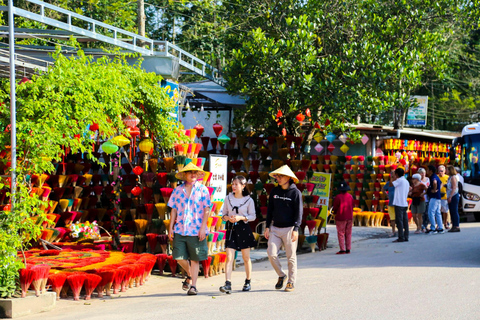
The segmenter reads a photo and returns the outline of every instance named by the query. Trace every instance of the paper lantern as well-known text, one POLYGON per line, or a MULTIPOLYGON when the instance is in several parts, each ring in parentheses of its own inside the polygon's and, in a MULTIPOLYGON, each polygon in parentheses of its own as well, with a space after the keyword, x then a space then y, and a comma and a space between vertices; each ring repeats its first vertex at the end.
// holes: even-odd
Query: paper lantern
POLYGON ((231 140, 229 136, 228 138, 228 136, 224 134, 222 135, 218 138, 218 141, 222 144, 224 144, 230 141, 231 140))
POLYGON ((336 148, 335 147, 331 142, 327 148, 329 152, 334 152, 332 151, 336 148))
POLYGON ((369 140, 368 136, 364 134, 365 135, 361 138, 361 142, 365 145, 369 140))
POLYGON ((94 122, 90 125, 89 130, 91 131, 95 131, 99 130, 99 125, 96 123, 94 122))
POLYGON ((131 114, 128 116, 127 116, 124 118, 122 120, 126 126, 130 128, 134 128, 138 125, 140 121, 135 115, 131 114))
POLYGON ((106 142, 101 145, 102 149, 106 154, 111 154, 115 153, 118 150, 118 146, 114 144, 109 141, 106 142))
POLYGON ((319 154, 323 149, 324 149, 319 142, 314 148, 319 154))
POLYGON ((130 143, 130 140, 122 135, 120 135, 111 139, 110 142, 119 147, 122 147, 130 143))
POLYGON ((300 122, 302 122, 305 118, 305 116, 301 113, 299 113, 296 117, 296 119, 300 122))
POLYGON ((204 127, 200 124, 198 124, 193 128, 196 130, 196 134, 197 138, 200 138, 204 131, 204 127))
POLYGON ((143 139, 139 144, 139 148, 142 152, 146 153, 150 153, 153 149, 154 146, 152 141, 150 140, 152 139, 143 139))
POLYGON ((138 166, 137 166, 134 168, 133 169, 134 174, 138 176, 142 174, 144 170, 143 169, 142 167, 138 166))
POLYGON ((349 149, 349 147, 345 144, 341 146, 340 149, 343 153, 346 153, 349 149))
POLYGON ((223 126, 221 124, 217 123, 215 123, 212 127, 217 137, 219 136, 223 129, 223 126))
POLYGON ((142 190, 139 186, 135 186, 131 191, 132 195, 136 196, 135 197, 139 196, 142 192, 142 190))
POLYGON ((331 132, 327 134, 325 138, 330 142, 332 142, 336 139, 336 135, 333 133, 331 132))
POLYGON ((323 140, 324 137, 323 136, 320 132, 317 132, 314 136, 314 140, 319 143, 323 140))

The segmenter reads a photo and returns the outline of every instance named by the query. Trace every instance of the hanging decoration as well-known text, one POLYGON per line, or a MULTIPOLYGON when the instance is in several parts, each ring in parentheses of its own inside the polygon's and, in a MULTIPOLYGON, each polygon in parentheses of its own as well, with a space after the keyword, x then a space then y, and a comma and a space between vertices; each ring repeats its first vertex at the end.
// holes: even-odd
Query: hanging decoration
POLYGON ((339 140, 344 144, 345 144, 347 140, 347 136, 344 134, 343 134, 339 136, 339 140))
POLYGON ((325 139, 326 138, 331 144, 336 138, 336 135, 334 133, 330 132, 326 135, 325 139))
POLYGON ((367 136, 365 133, 361 139, 361 142, 365 145, 369 140, 368 136, 367 136))
POLYGON ((217 137, 220 135, 223 129, 223 126, 221 124, 217 123, 215 123, 212 127, 217 137))
POLYGON ((349 147, 345 144, 343 144, 340 148, 341 152, 342 151, 345 155, 349 149, 349 147))
POLYGON ((330 143, 328 147, 327 148, 330 153, 332 153, 335 148, 336 147, 332 144, 334 143, 330 143))
POLYGON ((196 130, 196 134, 197 138, 200 138, 202 135, 204 131, 204 127, 200 124, 198 124, 193 128, 196 130))
POLYGON ((319 142, 314 148, 318 153, 322 153, 320 152, 324 149, 323 147, 319 142))

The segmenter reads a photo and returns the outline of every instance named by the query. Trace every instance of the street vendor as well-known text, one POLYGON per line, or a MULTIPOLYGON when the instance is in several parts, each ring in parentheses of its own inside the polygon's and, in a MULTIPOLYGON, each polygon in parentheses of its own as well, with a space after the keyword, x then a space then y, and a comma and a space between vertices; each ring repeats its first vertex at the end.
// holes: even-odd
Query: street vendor
POLYGON ((208 259, 208 250, 206 237, 208 232, 207 223, 210 212, 211 202, 209 193, 207 187, 197 181, 202 179, 205 171, 190 163, 176 174, 176 178, 185 182, 174 189, 167 205, 172 209, 171 214, 168 238, 173 241, 173 257, 187 273, 187 277, 182 283, 182 289, 186 291, 188 295, 197 295, 198 292, 196 286, 199 269, 199 262, 208 259))

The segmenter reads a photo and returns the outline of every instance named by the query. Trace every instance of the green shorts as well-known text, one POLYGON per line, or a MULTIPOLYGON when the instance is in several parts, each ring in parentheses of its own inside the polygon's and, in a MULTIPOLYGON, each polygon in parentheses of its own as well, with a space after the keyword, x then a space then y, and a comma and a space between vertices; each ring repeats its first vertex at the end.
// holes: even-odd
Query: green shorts
POLYGON ((175 260, 181 260, 202 261, 208 259, 208 250, 207 241, 206 237, 203 241, 199 241, 198 236, 185 236, 175 233, 173 241, 173 251, 172 255, 175 260))

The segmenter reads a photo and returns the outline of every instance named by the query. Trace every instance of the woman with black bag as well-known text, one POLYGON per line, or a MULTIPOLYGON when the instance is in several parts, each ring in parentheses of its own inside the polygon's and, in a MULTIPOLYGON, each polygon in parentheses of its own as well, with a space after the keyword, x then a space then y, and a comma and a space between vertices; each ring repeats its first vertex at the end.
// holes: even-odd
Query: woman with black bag
POLYGON ((417 226, 417 231, 416 229, 415 234, 421 233, 423 220, 422 216, 426 209, 424 196, 426 192, 426 188, 424 184, 421 183, 421 174, 414 174, 412 177, 412 186, 409 195, 412 199, 411 210, 414 220, 417 226))
POLYGON ((255 204, 246 188, 247 180, 242 176, 236 176, 232 181, 232 191, 225 199, 223 207, 222 219, 226 222, 226 239, 225 243, 227 256, 226 265, 226 280, 225 285, 219 288, 222 293, 231 293, 231 276, 235 251, 241 251, 246 273, 246 279, 243 287, 243 291, 250 291, 251 287, 250 283, 251 279, 252 264, 250 258, 250 248, 256 246, 256 242, 250 226, 247 222, 256 220, 255 204))

